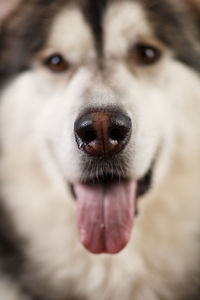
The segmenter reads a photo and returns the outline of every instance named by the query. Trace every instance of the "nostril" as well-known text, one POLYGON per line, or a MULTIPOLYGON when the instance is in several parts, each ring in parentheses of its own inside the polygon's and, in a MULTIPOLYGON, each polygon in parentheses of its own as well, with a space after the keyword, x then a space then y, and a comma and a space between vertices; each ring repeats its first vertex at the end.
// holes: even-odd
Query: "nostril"
POLYGON ((118 141, 119 142, 123 140, 124 140, 125 136, 126 138, 127 133, 127 129, 123 127, 115 127, 117 128, 112 128, 109 133, 109 138, 112 140, 118 141))
POLYGON ((96 140, 97 139, 97 135, 94 129, 90 127, 81 127, 83 128, 79 128, 76 132, 76 135, 81 142, 85 144, 88 144, 96 140))
POLYGON ((84 143, 88 144, 96 140, 97 139, 97 135, 95 131, 91 129, 90 130, 86 130, 83 135, 82 139, 84 143))
POLYGON ((84 146, 89 144, 97 139, 97 134, 93 125, 93 116, 90 114, 85 114, 76 120, 74 127, 74 129, 76 140, 77 143, 79 148, 83 148, 84 146))
POLYGON ((111 124, 109 130, 109 139, 116 142, 120 145, 122 146, 126 145, 130 137, 131 133, 132 123, 130 118, 126 115, 118 112, 118 113, 113 114, 111 117, 111 124))

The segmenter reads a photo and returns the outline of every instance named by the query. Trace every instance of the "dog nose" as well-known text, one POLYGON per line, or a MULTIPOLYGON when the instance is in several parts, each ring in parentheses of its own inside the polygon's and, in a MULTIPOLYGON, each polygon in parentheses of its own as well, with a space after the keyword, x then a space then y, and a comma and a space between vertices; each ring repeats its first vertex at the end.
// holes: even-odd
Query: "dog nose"
POLYGON ((99 156, 110 157, 120 152, 125 147, 129 140, 131 133, 132 123, 131 125, 131 120, 128 116, 123 113, 119 111, 107 111, 96 111, 84 114, 76 120, 74 127, 76 141, 79 148, 83 150, 86 153, 93 156, 99 156))

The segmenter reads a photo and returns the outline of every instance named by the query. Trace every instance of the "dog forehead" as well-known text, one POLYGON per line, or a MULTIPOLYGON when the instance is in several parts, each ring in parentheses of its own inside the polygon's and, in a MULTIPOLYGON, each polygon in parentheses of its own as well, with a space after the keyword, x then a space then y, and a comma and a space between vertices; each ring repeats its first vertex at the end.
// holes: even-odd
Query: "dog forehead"
POLYGON ((94 5, 95 1, 92 5, 90 0, 83 5, 68 5, 63 9, 58 12, 53 21, 48 39, 47 40, 47 46, 51 48, 56 47, 69 55, 71 53, 75 56, 80 56, 86 50, 94 48, 95 45, 107 51, 117 50, 118 54, 123 51, 124 53, 127 47, 141 36, 152 36, 152 31, 147 21, 142 7, 138 2, 132 1, 107 1, 107 6, 94 5), (120 45, 120 48, 116 49, 116 45, 120 45))
POLYGON ((92 48, 93 44, 93 40, 91 30, 86 20, 81 12, 81 10, 74 6, 72 7, 66 7, 63 9, 55 16, 46 44, 48 48, 59 49, 62 53, 72 57, 74 60, 79 58, 87 50, 92 48))
POLYGON ((116 1, 113 5, 109 5, 104 17, 103 27, 104 31, 105 39, 105 52, 111 54, 115 55, 117 50, 118 55, 123 55, 127 51, 130 46, 138 40, 144 38, 149 38, 153 37, 153 31, 147 19, 143 8, 138 2, 128 1, 116 1), (117 44, 117 49, 115 48, 117 44))
POLYGON ((112 4, 108 5, 107 9, 104 16, 104 29, 106 30, 110 30, 125 34, 127 30, 132 30, 136 29, 141 31, 144 32, 149 32, 149 28, 150 24, 148 24, 147 19, 145 15, 144 8, 138 2, 132 1, 125 1, 123 2, 117 1, 112 4))

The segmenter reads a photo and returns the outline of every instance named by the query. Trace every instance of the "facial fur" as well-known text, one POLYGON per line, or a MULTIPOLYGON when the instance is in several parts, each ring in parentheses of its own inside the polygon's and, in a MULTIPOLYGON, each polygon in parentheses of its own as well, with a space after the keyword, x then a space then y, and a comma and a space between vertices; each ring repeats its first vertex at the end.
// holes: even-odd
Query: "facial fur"
MULTIPOLYGON (((199 152, 199 71, 199 33, 196 25, 198 17, 193 18, 188 8, 179 2, 142 0, 138 1, 58 1, 32 0, 22 2, 14 14, 1 26, 0 39, 3 43, 0 47, 0 83, 1 89, 0 102, 1 184, 2 210, 11 217, 9 223, 14 233, 24 245, 18 251, 22 260, 22 266, 16 267, 21 275, 12 277, 11 281, 17 280, 19 297, 26 296, 28 300, 35 299, 65 300, 69 297, 92 299, 156 300, 183 299, 184 295, 191 295, 190 284, 196 292, 199 268, 198 256, 199 246, 198 231, 199 207, 198 169, 199 152), (69 186, 85 182, 97 181, 108 175, 118 179, 139 181, 152 169, 151 185, 146 194, 138 199, 139 216, 135 219, 134 229, 128 246, 117 256, 94 256, 82 248, 78 239, 76 227, 76 203, 69 186), (132 121, 131 134, 126 146, 116 159, 93 159, 78 147, 74 132, 74 124, 83 112, 119 110, 132 121), (158 58, 150 64, 142 64, 136 52, 138 45, 147 46, 158 51, 158 58), (50 57, 60 55, 67 66, 61 71, 52 70, 48 62, 50 57), (122 284, 120 280, 125 277, 126 281, 122 284), (121 286, 116 292, 116 284, 121 286)), ((18 300, 17 296, 10 296, 3 287, 2 294, 6 300, 18 300)), ((5 286, 12 286, 8 269, 5 286)), ((16 239, 12 237, 10 244, 13 249, 16 239)))

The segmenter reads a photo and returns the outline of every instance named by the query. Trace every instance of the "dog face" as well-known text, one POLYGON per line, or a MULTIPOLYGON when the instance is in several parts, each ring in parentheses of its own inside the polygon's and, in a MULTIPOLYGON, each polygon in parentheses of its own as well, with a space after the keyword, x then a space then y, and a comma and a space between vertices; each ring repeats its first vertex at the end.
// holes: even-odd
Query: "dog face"
MULTIPOLYGON (((189 82, 191 77, 190 68, 181 63, 185 58, 183 53, 176 49, 176 44, 169 45, 171 37, 160 37, 156 24, 152 25, 145 10, 146 2, 141 6, 137 1, 117 1, 102 8, 97 15, 97 22, 92 26, 84 5, 67 4, 56 12, 50 23, 48 32, 41 45, 32 50, 34 43, 29 48, 24 56, 20 58, 21 63, 15 63, 18 75, 13 77, 8 88, 5 83, 1 97, 1 128, 2 148, 4 153, 9 153, 18 148, 19 141, 25 144, 33 144, 38 150, 38 156, 48 152, 49 160, 59 169, 59 176, 75 190, 77 198, 85 199, 99 197, 106 188, 109 201, 119 198, 118 204, 120 213, 109 207, 104 213, 98 207, 93 210, 90 204, 80 204, 78 223, 84 245, 92 252, 106 252, 115 253, 122 249, 128 240, 133 221, 134 209, 132 199, 148 190, 150 185, 156 186, 157 182, 152 184, 152 174, 159 173, 159 181, 165 175, 173 139, 176 133, 173 123, 177 116, 172 107, 190 91, 185 87, 177 88, 177 78, 183 82, 189 82), (92 233, 88 236, 85 232, 93 227, 95 218, 99 218, 98 228, 95 232, 101 236, 105 226, 113 228, 110 224, 105 225, 102 216, 106 212, 111 219, 116 214, 115 224, 127 223, 125 231, 115 238, 108 238, 109 247, 102 247, 96 242, 90 244, 92 233), (91 210, 96 216, 85 221, 86 211, 91 210), (28 59, 28 69, 23 66, 28 59), (166 158, 162 162, 163 151, 166 158), (161 161, 156 169, 157 160, 161 161), (120 203, 123 198, 126 204, 120 203), (118 239, 122 241, 118 246, 118 239)), ((11 48, 17 53, 23 44, 23 37, 11 48)), ((193 56, 196 54, 191 40, 190 45, 193 56)), ((8 30, 12 31, 15 24, 11 24, 8 30)), ((29 30, 21 35, 28 36, 29 30)), ((45 25, 42 21, 43 35, 45 25)), ((188 65, 193 63, 189 60, 188 65)))
POLYGON ((96 47, 98 37, 94 35, 82 11, 74 5, 67 5, 64 10, 58 11, 51 25, 51 29, 42 48, 37 51, 31 59, 31 69, 20 74, 13 81, 8 91, 5 87, 3 94, 2 115, 2 136, 6 132, 4 147, 12 147, 21 139, 28 139, 33 138, 48 146, 55 155, 55 160, 61 169, 61 173, 67 181, 76 182, 87 176, 97 176, 91 172, 84 174, 88 158, 84 156, 85 163, 82 164, 83 156, 76 143, 74 131, 74 123, 83 110, 91 108, 95 109, 118 108, 124 111, 132 121, 132 131, 129 143, 123 150, 122 156, 129 162, 121 167, 125 177, 138 179, 144 176, 150 167, 160 147, 170 135, 170 129, 172 121, 172 114, 170 110, 174 85, 173 74, 175 79, 182 74, 182 67, 174 58, 175 53, 159 40, 149 23, 141 6, 134 2, 116 3, 108 6, 102 17, 103 42, 100 46, 101 50, 96 47), (73 157, 76 157, 76 162, 71 164, 73 157), (126 15, 126 22, 123 21, 126 15))
MULTIPOLYGON (((199 203, 187 204, 197 198, 197 154, 197 146, 199 122, 198 106, 199 100, 199 35, 196 29, 197 15, 193 20, 184 5, 169 0, 161 1, 142 0, 138 1, 96 0, 79 1, 51 0, 24 0, 14 14, 1 26, 0 37, 1 42, 0 51, 0 92, 1 194, 3 213, 0 205, 0 233, 11 250, 4 254, 5 269, 12 273, 13 264, 19 286, 37 299, 66 299, 66 295, 84 295, 88 299, 109 299, 130 299, 134 293, 134 299, 156 299, 161 296, 165 299, 171 299, 184 290, 187 272, 196 268, 197 247, 191 231, 196 232, 199 203), (130 242, 125 251, 117 255, 93 256, 82 248, 77 237, 75 212, 76 212, 80 241, 92 253, 117 253, 130 242), (131 231, 137 208, 139 215, 134 226, 135 231, 131 238, 131 231), (10 234, 10 223, 14 225, 14 233, 10 234), (121 286, 121 278, 127 277, 121 286), (117 281, 120 287, 116 289, 117 281)), ((6 297, 10 289, 6 287, 6 293, 6 297)))

